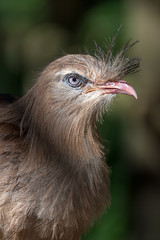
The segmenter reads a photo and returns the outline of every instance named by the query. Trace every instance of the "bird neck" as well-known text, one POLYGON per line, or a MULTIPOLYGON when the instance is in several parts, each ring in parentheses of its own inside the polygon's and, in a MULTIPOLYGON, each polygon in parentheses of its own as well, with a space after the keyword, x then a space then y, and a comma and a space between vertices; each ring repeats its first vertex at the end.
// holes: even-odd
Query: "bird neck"
POLYGON ((16 109, 21 110, 21 120, 20 124, 21 132, 24 136, 30 152, 33 156, 35 154, 41 156, 47 161, 52 161, 55 156, 59 156, 60 159, 67 159, 67 161, 75 162, 75 158, 81 164, 85 162, 95 164, 102 159, 104 159, 103 149, 97 129, 95 112, 89 114, 85 112, 81 112, 76 109, 71 112, 69 107, 65 107, 61 108, 58 104, 50 98, 48 94, 45 94, 45 89, 40 92, 33 88, 29 92, 16 103, 16 109))
POLYGON ((11 113, 6 115, 8 117, 7 121, 15 124, 20 127, 20 135, 23 137, 26 148, 27 156, 33 156, 29 158, 34 162, 36 158, 35 164, 40 164, 43 162, 49 163, 56 158, 64 160, 73 164, 99 164, 100 161, 104 161, 103 147, 100 142, 100 138, 97 129, 95 113, 96 112, 88 114, 85 110, 81 112, 76 109, 71 110, 68 106, 61 108, 47 93, 48 89, 35 85, 29 92, 11 106, 11 108, 7 108, 7 111, 11 113))

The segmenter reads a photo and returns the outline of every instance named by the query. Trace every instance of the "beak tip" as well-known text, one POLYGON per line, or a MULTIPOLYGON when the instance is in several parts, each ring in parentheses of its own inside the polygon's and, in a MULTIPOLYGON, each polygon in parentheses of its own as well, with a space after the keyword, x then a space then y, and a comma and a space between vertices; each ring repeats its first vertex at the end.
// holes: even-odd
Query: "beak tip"
POLYGON ((133 91, 131 95, 137 100, 138 98, 136 91, 133 89, 131 90, 133 91))

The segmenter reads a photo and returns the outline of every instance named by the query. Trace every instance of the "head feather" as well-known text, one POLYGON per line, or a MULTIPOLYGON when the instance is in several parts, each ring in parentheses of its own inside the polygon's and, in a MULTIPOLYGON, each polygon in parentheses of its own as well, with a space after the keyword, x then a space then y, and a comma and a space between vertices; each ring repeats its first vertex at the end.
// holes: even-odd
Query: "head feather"
POLYGON ((121 78, 127 75, 132 74, 140 70, 139 69, 141 59, 138 57, 130 58, 125 56, 126 52, 136 44, 140 41, 131 42, 131 39, 128 41, 120 51, 121 52, 117 53, 114 57, 113 53, 113 49, 116 43, 116 40, 119 34, 121 27, 121 25, 117 30, 110 43, 104 50, 95 42, 95 50, 93 55, 97 60, 99 63, 98 62, 99 67, 101 65, 103 74, 108 73, 106 72, 111 72, 113 73, 112 78, 112 80, 116 80, 121 78))

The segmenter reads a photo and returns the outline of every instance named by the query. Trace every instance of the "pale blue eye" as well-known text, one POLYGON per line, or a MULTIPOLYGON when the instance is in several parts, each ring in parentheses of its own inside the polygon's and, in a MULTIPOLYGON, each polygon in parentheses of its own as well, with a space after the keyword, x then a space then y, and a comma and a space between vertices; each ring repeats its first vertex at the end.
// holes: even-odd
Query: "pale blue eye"
POLYGON ((69 76, 71 77, 68 77, 67 81, 70 86, 74 87, 78 87, 82 85, 82 80, 74 76, 69 76))
POLYGON ((88 79, 87 78, 76 73, 70 73, 64 76, 64 78, 65 83, 66 83, 71 87, 77 89, 79 89, 81 87, 85 86, 85 85, 88 81, 88 79))

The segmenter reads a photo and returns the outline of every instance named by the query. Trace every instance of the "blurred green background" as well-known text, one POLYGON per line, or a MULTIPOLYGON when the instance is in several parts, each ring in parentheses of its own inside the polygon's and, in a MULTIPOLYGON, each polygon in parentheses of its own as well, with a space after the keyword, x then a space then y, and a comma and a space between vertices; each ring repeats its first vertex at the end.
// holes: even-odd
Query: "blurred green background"
POLYGON ((103 138, 108 140, 104 143, 108 152, 106 150, 107 161, 111 171, 111 196, 112 194, 111 206, 95 224, 93 228, 81 239, 86 240, 160 240, 160 1, 138 0, 133 1, 121 0, 37 0, 0 0, 0 93, 10 93, 21 96, 30 87, 41 70, 51 61, 65 53, 75 53, 84 52, 85 47, 92 51, 94 48, 94 40, 102 47, 105 40, 112 36, 120 24, 123 24, 115 49, 117 50, 130 38, 141 41, 136 46, 127 53, 131 56, 139 56, 143 59, 140 72, 131 76, 127 79, 135 88, 139 97, 137 101, 131 97, 127 96, 118 96, 110 112, 105 115, 103 124, 99 126, 100 131, 103 138))

